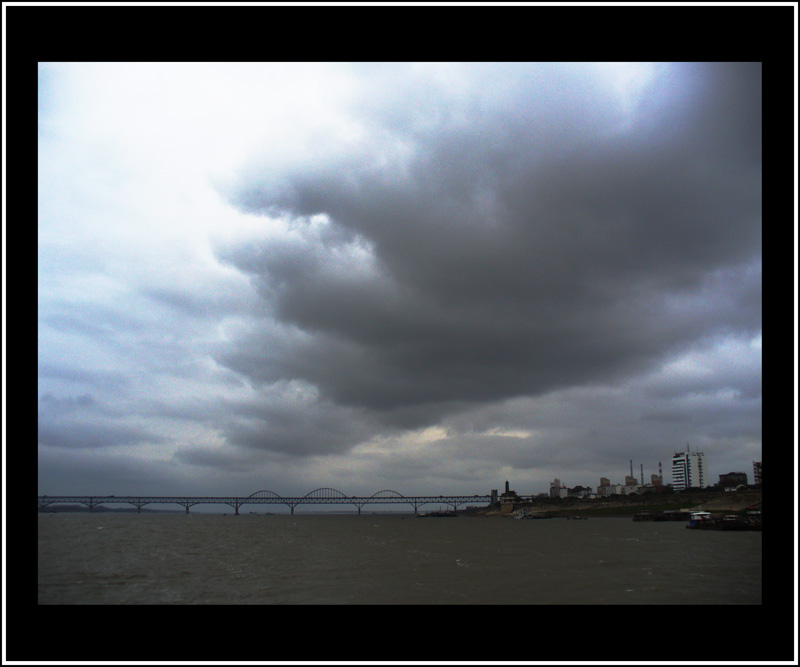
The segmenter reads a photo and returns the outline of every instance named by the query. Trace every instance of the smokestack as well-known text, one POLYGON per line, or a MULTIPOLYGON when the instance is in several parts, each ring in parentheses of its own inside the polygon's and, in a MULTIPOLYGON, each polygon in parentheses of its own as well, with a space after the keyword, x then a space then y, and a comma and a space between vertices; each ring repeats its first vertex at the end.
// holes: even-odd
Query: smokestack
POLYGON ((630 460, 630 474, 631 478, 633 476, 632 471, 633 470, 632 467, 632 460, 630 460))
POLYGON ((640 464, 640 483, 643 484, 644 484, 643 465, 644 464, 640 464))

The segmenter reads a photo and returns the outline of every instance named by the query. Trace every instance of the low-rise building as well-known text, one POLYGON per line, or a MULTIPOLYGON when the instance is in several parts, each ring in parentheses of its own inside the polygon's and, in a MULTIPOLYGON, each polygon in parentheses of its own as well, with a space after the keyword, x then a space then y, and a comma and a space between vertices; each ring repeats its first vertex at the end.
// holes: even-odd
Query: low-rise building
POLYGON ((599 497, 603 497, 615 495, 619 495, 623 493, 623 485, 616 484, 606 483, 608 484, 602 484, 597 487, 597 494, 599 497))
POLYGON ((718 486, 727 491, 736 489, 741 486, 747 486, 748 482, 746 473, 742 472, 731 472, 719 476, 718 486))

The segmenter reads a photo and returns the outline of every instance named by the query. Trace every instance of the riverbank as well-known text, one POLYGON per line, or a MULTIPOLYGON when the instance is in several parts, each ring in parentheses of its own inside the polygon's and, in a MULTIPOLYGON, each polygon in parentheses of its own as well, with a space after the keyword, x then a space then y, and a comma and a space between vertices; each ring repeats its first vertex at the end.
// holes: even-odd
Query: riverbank
POLYGON ((512 510, 506 507, 497 506, 477 512, 476 516, 495 517, 510 517, 512 512, 524 508, 533 513, 554 516, 563 516, 632 517, 636 512, 646 510, 655 512, 675 510, 683 510, 739 513, 751 507, 761 509, 762 495, 761 490, 745 490, 733 492, 706 491, 672 494, 649 494, 590 499, 570 498, 536 498, 531 501, 515 503, 512 510))

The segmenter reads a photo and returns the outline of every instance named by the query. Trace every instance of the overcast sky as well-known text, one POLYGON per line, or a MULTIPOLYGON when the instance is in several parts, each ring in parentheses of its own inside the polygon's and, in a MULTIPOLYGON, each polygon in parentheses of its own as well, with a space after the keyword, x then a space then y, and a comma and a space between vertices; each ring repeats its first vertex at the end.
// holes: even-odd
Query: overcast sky
POLYGON ((601 476, 623 483, 632 459, 636 478, 643 465, 646 481, 662 461, 667 484, 672 454, 687 447, 705 452, 711 483, 730 470, 752 474, 752 461, 761 459, 761 69, 759 64, 501 64, 44 63, 39 65, 38 449, 40 494, 247 495, 262 488, 290 496, 329 486, 354 496, 389 489, 408 494, 488 493, 506 482, 520 494, 547 492, 550 480, 595 487, 601 476))

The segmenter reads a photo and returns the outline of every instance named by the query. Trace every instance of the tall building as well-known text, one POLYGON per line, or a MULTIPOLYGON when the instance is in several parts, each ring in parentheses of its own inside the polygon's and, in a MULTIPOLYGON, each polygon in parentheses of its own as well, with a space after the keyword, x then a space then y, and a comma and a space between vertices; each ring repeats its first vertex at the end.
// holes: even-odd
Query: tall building
POLYGON ((568 493, 568 490, 566 486, 560 482, 560 480, 556 478, 553 482, 550 483, 550 497, 556 498, 561 497, 567 497, 568 493))
POLYGON ((505 504, 510 503, 516 502, 518 499, 516 492, 514 490, 510 490, 508 480, 505 483, 505 490, 500 496, 500 502, 505 504))
POLYGON ((695 487, 704 488, 708 485, 706 481, 705 460, 703 452, 690 452, 687 444, 687 452, 677 452, 673 455, 672 464, 672 482, 673 490, 677 491, 681 491, 691 487, 695 487))
POLYGON ((753 461, 754 473, 754 484, 760 486, 762 485, 762 461, 753 461))

